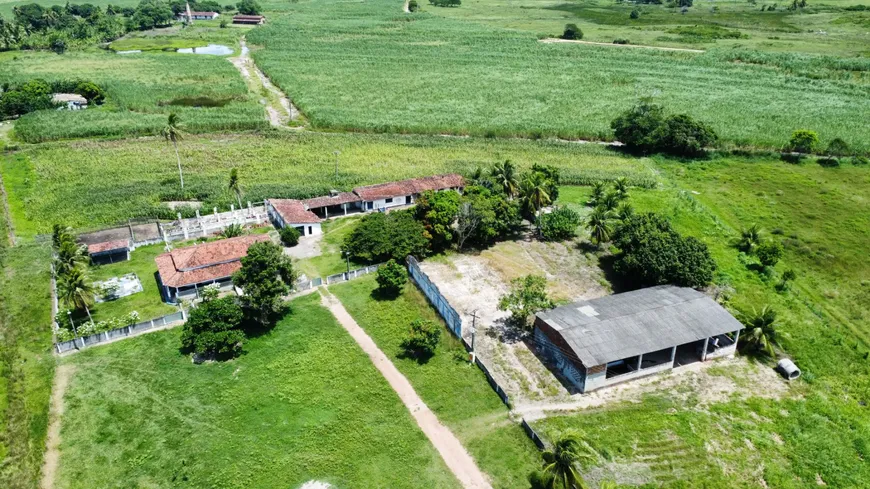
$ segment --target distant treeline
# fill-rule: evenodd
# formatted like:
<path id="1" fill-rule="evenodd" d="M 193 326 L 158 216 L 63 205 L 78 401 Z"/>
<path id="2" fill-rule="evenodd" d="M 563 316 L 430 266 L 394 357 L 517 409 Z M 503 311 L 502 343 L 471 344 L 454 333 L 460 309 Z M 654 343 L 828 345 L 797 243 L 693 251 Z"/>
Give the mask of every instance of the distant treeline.
<path id="1" fill-rule="evenodd" d="M 0 120 L 17 117 L 33 111 L 56 108 L 60 105 L 52 101 L 53 93 L 75 93 L 83 96 L 92 104 L 101 104 L 105 98 L 105 92 L 101 87 L 88 80 L 58 80 L 50 82 L 40 79 L 34 79 L 19 85 L 4 84 L 0 89 Z"/>
<path id="2" fill-rule="evenodd" d="M 69 46 L 112 41 L 131 31 L 151 29 L 170 25 L 180 12 L 185 11 L 185 2 L 181 0 L 166 1 L 160 0 L 142 0 L 136 8 L 108 5 L 103 9 L 90 3 L 58 5 L 44 7 L 35 3 L 20 5 L 13 8 L 13 18 L 7 19 L 0 15 L 0 50 L 31 49 L 50 49 L 61 54 Z M 213 0 L 190 2 L 192 9 L 220 12 L 235 9 L 232 5 L 222 7 Z"/>

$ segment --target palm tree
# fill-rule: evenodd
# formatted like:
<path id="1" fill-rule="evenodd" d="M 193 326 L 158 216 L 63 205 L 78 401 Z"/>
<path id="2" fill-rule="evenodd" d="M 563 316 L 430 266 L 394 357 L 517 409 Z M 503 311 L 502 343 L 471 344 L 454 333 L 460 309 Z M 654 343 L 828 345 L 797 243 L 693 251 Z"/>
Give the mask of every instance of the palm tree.
<path id="1" fill-rule="evenodd" d="M 777 342 L 776 334 L 777 322 L 777 313 L 771 306 L 765 305 L 759 312 L 754 307 L 751 313 L 745 313 L 740 315 L 741 321 L 747 328 L 743 336 L 743 344 L 754 352 L 766 354 L 772 357 L 775 355 L 775 346 Z"/>
<path id="2" fill-rule="evenodd" d="M 555 482 L 563 489 L 588 489 L 588 486 L 577 470 L 576 465 L 582 461 L 593 461 L 597 458 L 591 448 L 580 436 L 577 432 L 571 431 L 561 434 L 554 440 L 552 448 L 545 450 L 542 454 L 544 461 L 543 472 L 553 476 Z"/>
<path id="3" fill-rule="evenodd" d="M 609 192 L 598 200 L 598 207 L 602 207 L 607 211 L 614 211 L 622 200 L 622 198 L 617 191 L 612 191 L 614 192 Z"/>
<path id="4" fill-rule="evenodd" d="M 61 276 L 57 285 L 59 298 L 70 307 L 77 310 L 84 309 L 87 314 L 90 321 L 93 322 L 89 309 L 93 302 L 95 293 L 95 289 L 85 268 L 83 267 L 74 267 Z"/>
<path id="5" fill-rule="evenodd" d="M 228 189 L 236 195 L 240 210 L 242 207 L 240 182 L 237 169 L 233 168 L 230 173 L 229 180 Z"/>
<path id="6" fill-rule="evenodd" d="M 590 231 L 593 243 L 600 244 L 610 241 L 612 232 L 612 228 L 610 220 L 611 216 L 611 213 L 601 207 L 596 207 L 589 216 L 586 226 Z"/>
<path id="7" fill-rule="evenodd" d="M 176 154 L 181 186 L 182 191 L 184 188 L 184 183 L 181 162 L 177 144 L 178 141 L 183 139 L 184 135 L 183 126 L 177 114 L 173 112 L 169 114 L 167 124 L 162 130 L 162 133 L 166 141 L 172 142 Z"/>
<path id="8" fill-rule="evenodd" d="M 604 196 L 605 190 L 605 183 L 601 181 L 597 181 L 592 184 L 592 192 L 588 201 L 587 204 L 591 206 L 596 206 L 599 202 Z"/>
<path id="9" fill-rule="evenodd" d="M 761 239 L 761 230 L 758 224 L 754 224 L 747 229 L 742 230 L 740 239 L 738 243 L 738 247 L 745 252 L 749 252 L 759 244 Z"/>
<path id="10" fill-rule="evenodd" d="M 623 198 L 628 197 L 628 190 L 629 186 L 628 181 L 626 177 L 619 177 L 614 183 L 614 190 Z"/>
<path id="11" fill-rule="evenodd" d="M 551 199 L 548 190 L 549 186 L 549 182 L 543 173 L 533 172 L 526 177 L 523 181 L 520 189 L 520 193 L 523 207 L 530 215 L 537 215 L 540 210 L 551 203 Z"/>
<path id="12" fill-rule="evenodd" d="M 620 203 L 616 210 L 616 214 L 615 215 L 618 220 L 623 221 L 631 217 L 635 214 L 635 210 L 633 206 L 630 202 L 625 201 Z"/>
<path id="13" fill-rule="evenodd" d="M 56 249 L 56 253 L 54 261 L 55 265 L 55 271 L 56 275 L 61 276 L 67 274 L 73 269 L 86 265 L 88 258 L 86 247 L 77 243 L 71 239 L 66 239 L 61 241 Z"/>
<path id="14" fill-rule="evenodd" d="M 496 163 L 491 171 L 491 175 L 497 184 L 501 185 L 506 195 L 511 199 L 517 195 L 518 188 L 519 186 L 514 165 L 508 160 L 503 163 Z"/>
<path id="15" fill-rule="evenodd" d="M 606 481 L 602 481 L 599 485 L 599 489 L 618 489 L 618 485 L 615 481 L 609 480 L 604 480 Z"/>

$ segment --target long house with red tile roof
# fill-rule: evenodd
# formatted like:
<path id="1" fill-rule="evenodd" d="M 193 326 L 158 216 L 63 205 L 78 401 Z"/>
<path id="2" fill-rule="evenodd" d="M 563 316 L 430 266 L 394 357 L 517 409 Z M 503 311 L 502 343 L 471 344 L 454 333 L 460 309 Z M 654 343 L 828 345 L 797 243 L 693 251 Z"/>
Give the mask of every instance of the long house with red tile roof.
<path id="1" fill-rule="evenodd" d="M 241 258 L 245 257 L 250 246 L 255 243 L 269 241 L 268 235 L 249 235 L 221 240 L 176 249 L 160 255 L 155 258 L 158 270 L 158 281 L 165 301 L 171 303 L 176 303 L 179 299 L 199 297 L 201 288 L 211 284 L 217 284 L 223 288 L 232 286 L 232 275 L 241 268 Z"/>
<path id="2" fill-rule="evenodd" d="M 414 204 L 419 195 L 426 191 L 462 190 L 464 186 L 463 176 L 456 174 L 446 174 L 358 187 L 349 192 L 333 192 L 329 195 L 305 200 L 270 199 L 266 201 L 266 207 L 271 219 L 280 227 L 291 226 L 296 227 L 302 236 L 320 234 L 320 220 L 355 212 L 364 212 L 383 211 L 390 208 Z"/>

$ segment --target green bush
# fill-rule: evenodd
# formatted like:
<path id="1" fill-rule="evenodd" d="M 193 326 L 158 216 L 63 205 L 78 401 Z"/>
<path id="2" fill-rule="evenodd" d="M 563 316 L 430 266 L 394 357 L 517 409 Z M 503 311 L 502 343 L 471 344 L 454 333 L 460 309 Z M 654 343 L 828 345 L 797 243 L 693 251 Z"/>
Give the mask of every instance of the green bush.
<path id="1" fill-rule="evenodd" d="M 537 224 L 542 238 L 547 241 L 564 241 L 575 237 L 578 227 L 581 223 L 581 218 L 579 214 L 571 209 L 566 207 L 556 207 L 549 213 L 544 213 L 539 216 Z"/>
<path id="2" fill-rule="evenodd" d="M 441 331 L 441 326 L 429 320 L 416 319 L 411 324 L 407 335 L 401 344 L 401 348 L 404 350 L 405 354 L 423 361 L 427 360 L 433 356 L 440 341 Z"/>
<path id="3" fill-rule="evenodd" d="M 416 217 L 424 226 L 426 237 L 429 241 L 430 247 L 433 252 L 441 251 L 447 248 L 454 239 L 453 224 L 457 217 L 459 210 L 460 197 L 459 193 L 451 190 L 439 192 L 427 191 L 420 195 L 416 202 L 415 211 Z"/>
<path id="4" fill-rule="evenodd" d="M 74 90 L 74 92 L 86 98 L 90 104 L 102 104 L 105 99 L 105 92 L 102 88 L 90 81 L 82 81 L 77 84 Z"/>
<path id="5" fill-rule="evenodd" d="M 807 130 L 796 130 L 793 133 L 787 145 L 787 147 L 790 151 L 805 154 L 813 153 L 819 143 L 819 138 L 816 132 Z"/>
<path id="6" fill-rule="evenodd" d="M 285 226 L 279 231 L 280 238 L 283 244 L 288 247 L 292 247 L 297 245 L 299 241 L 300 235 L 299 231 L 295 227 L 289 226 Z"/>
<path id="7" fill-rule="evenodd" d="M 399 263 L 391 259 L 386 263 L 378 268 L 376 279 L 378 286 L 378 291 L 383 295 L 389 297 L 396 297 L 402 290 L 407 282 L 408 278 L 407 270 Z"/>
<path id="8" fill-rule="evenodd" d="M 533 314 L 542 310 L 552 308 L 554 304 L 548 297 L 546 288 L 547 284 L 544 276 L 528 275 L 512 280 L 508 294 L 501 297 L 498 306 L 499 311 L 511 311 L 511 320 L 516 324 L 525 328 L 529 326 L 528 318 Z"/>
<path id="9" fill-rule="evenodd" d="M 664 123 L 665 118 L 663 107 L 653 104 L 641 103 L 618 116 L 611 123 L 611 127 L 617 140 L 631 148 L 645 152 L 653 151 L 657 145 L 653 135 Z"/>
<path id="10" fill-rule="evenodd" d="M 417 12 L 419 9 L 419 3 L 415 0 L 410 0 L 408 3 L 408 10 L 411 12 Z"/>
<path id="11" fill-rule="evenodd" d="M 262 8 L 259 3 L 255 0 L 242 0 L 236 4 L 239 14 L 246 15 L 260 15 L 262 11 Z"/>
<path id="12" fill-rule="evenodd" d="M 615 137 L 629 148 L 644 153 L 659 152 L 682 156 L 698 156 L 703 154 L 706 147 L 714 145 L 719 140 L 714 130 L 705 124 L 685 114 L 678 114 L 665 117 L 663 107 L 653 104 L 642 103 L 620 115 L 611 122 Z"/>
<path id="13" fill-rule="evenodd" d="M 826 155 L 836 157 L 847 156 L 853 153 L 848 143 L 846 143 L 843 139 L 839 138 L 833 138 L 829 143 L 825 152 Z"/>
<path id="14" fill-rule="evenodd" d="M 613 243 L 620 251 L 614 263 L 614 271 L 636 286 L 649 286 L 669 283 L 682 286 L 703 287 L 712 281 L 716 265 L 705 244 L 693 237 L 682 237 L 663 216 L 652 213 L 630 216 L 616 228 Z"/>
<path id="15" fill-rule="evenodd" d="M 774 267 L 782 257 L 784 252 L 783 246 L 777 241 L 770 240 L 761 244 L 755 248 L 755 254 L 758 258 L 761 264 L 765 267 Z"/>
<path id="16" fill-rule="evenodd" d="M 630 12 L 630 19 L 639 19 L 640 15 L 641 15 L 639 10 L 635 9 Z"/>
<path id="17" fill-rule="evenodd" d="M 377 212 L 366 215 L 350 235 L 344 241 L 342 250 L 348 252 L 354 261 L 373 263 L 382 262 L 392 258 L 401 262 L 409 255 L 414 255 L 420 257 L 427 255 L 430 243 L 426 237 L 426 231 L 421 223 L 414 218 L 413 209 L 386 213 Z"/>
<path id="18" fill-rule="evenodd" d="M 583 32 L 576 24 L 570 23 L 566 24 L 561 38 L 568 40 L 578 40 L 583 38 Z"/>

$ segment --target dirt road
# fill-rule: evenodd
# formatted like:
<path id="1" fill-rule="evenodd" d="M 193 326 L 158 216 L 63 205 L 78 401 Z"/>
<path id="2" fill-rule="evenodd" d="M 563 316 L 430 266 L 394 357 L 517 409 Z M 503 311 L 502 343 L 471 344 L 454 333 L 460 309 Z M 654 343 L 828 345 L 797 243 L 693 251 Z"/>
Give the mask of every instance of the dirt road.
<path id="1" fill-rule="evenodd" d="M 370 358 L 372 362 L 399 396 L 423 432 L 435 447 L 448 467 L 466 489 L 492 489 L 487 478 L 477 466 L 475 462 L 452 432 L 442 424 L 416 393 L 410 383 L 350 315 L 337 298 L 331 295 L 325 288 L 321 288 L 322 302 L 332 313 L 344 328 Z"/>
<path id="2" fill-rule="evenodd" d="M 539 42 L 546 43 L 565 43 L 582 44 L 613 47 L 628 48 L 634 48 L 647 49 L 678 52 L 705 53 L 705 51 L 696 49 L 666 47 L 628 44 L 618 44 L 599 42 L 576 40 L 572 40 L 553 38 L 540 39 Z"/>
<path id="3" fill-rule="evenodd" d="M 256 65 L 250 56 L 246 42 L 243 37 L 240 41 L 241 50 L 239 56 L 228 59 L 237 68 L 254 93 L 259 93 L 258 87 L 264 88 L 274 100 L 265 98 L 260 101 L 265 104 L 270 124 L 274 127 L 281 127 L 288 128 L 287 122 L 297 120 L 301 114 L 284 93 L 273 84 L 269 79 Z M 302 128 L 299 126 L 291 128 Z M 253 72 L 257 77 L 252 76 Z"/>
<path id="4" fill-rule="evenodd" d="M 51 394 L 49 424 L 46 441 L 46 449 L 40 485 L 40 489 L 53 489 L 59 464 L 60 450 L 59 452 L 61 421 L 64 410 L 64 396 L 70 380 L 74 372 L 74 367 L 70 365 L 59 365 L 56 370 Z"/>

